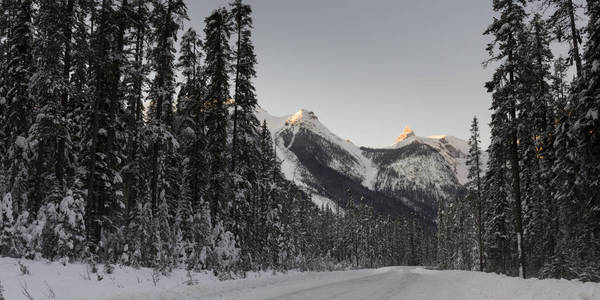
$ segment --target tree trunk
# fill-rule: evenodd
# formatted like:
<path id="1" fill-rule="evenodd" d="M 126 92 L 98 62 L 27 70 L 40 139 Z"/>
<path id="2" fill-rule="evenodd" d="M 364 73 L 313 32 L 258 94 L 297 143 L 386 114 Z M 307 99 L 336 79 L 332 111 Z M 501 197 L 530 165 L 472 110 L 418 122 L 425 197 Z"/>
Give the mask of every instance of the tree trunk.
<path id="1" fill-rule="evenodd" d="M 88 194 L 86 214 L 86 224 L 88 240 L 93 248 L 100 242 L 101 230 L 100 218 L 104 209 L 105 200 L 100 193 L 101 188 L 96 181 L 96 168 L 98 157 L 97 153 L 106 153 L 106 143 L 99 142 L 100 117 L 105 114 L 101 109 L 101 105 L 109 100 L 107 80 L 108 76 L 106 68 L 106 64 L 108 59 L 109 43 L 105 36 L 109 34 L 108 25 L 108 9 L 110 0 L 103 0 L 100 15 L 100 19 L 97 30 L 93 34 L 100 37 L 96 49 L 95 57 L 90 57 L 91 65 L 94 66 L 94 83 L 96 86 L 96 91 L 94 97 L 94 104 L 92 114 L 91 146 L 89 154 L 90 156 L 88 170 Z M 96 11 L 92 9 L 92 14 Z"/>
<path id="2" fill-rule="evenodd" d="M 526 262 L 523 236 L 522 209 L 520 183 L 520 170 L 519 163 L 518 140 L 518 124 L 516 116 L 516 98 L 513 91 L 510 105 L 511 129 L 511 144 L 510 153 L 511 169 L 513 184 L 513 193 L 515 200 L 515 214 L 516 220 L 517 240 L 519 264 L 519 273 L 520 277 L 526 278 Z M 515 83 L 514 72 L 511 65 L 511 70 L 509 70 L 509 78 L 512 89 Z M 509 64 L 513 63 L 512 53 L 509 53 Z"/>
<path id="3" fill-rule="evenodd" d="M 577 76 L 579 79 L 582 75 L 582 62 L 581 57 L 579 51 L 579 42 L 578 38 L 579 36 L 576 25 L 575 13 L 575 9 L 572 0 L 567 0 L 567 5 L 569 17 L 571 33 L 572 41 L 572 55 L 576 66 Z"/>
<path id="4" fill-rule="evenodd" d="M 231 171 L 234 172 L 236 167 L 237 136 L 238 132 L 238 112 L 239 90 L 240 71 L 241 57 L 241 37 L 242 27 L 241 20 L 242 22 L 241 11 L 241 2 L 238 2 L 238 13 L 236 17 L 237 21 L 237 44 L 236 73 L 235 86 L 234 107 L 233 126 L 232 149 L 232 158 Z"/>
<path id="5" fill-rule="evenodd" d="M 152 169 L 151 188 L 152 212 L 156 213 L 158 206 L 158 197 L 159 193 L 158 188 L 159 166 L 158 158 L 161 146 L 160 141 L 156 140 L 153 146 Z M 166 55 L 162 54 L 160 58 L 160 70 L 158 70 L 157 79 L 158 88 L 163 89 L 165 84 L 164 79 L 164 74 L 166 67 L 167 69 Z M 167 99 L 163 99 L 163 93 L 161 92 L 157 99 L 155 120 L 157 126 L 163 126 L 162 115 L 163 102 Z M 162 40 L 162 44 L 165 48 L 168 42 L 167 27 L 169 23 L 171 15 L 171 0 L 169 0 L 164 22 L 165 30 L 161 35 Z M 164 51 L 170 51 L 166 47 Z"/>
<path id="6" fill-rule="evenodd" d="M 477 175 L 476 179 L 477 183 L 477 203 L 478 203 L 477 207 L 478 229 L 478 233 L 479 255 L 479 271 L 483 272 L 484 268 L 484 255 L 483 232 L 483 204 L 481 194 L 481 180 L 479 171 L 480 169 L 480 158 L 478 142 L 479 141 L 475 140 L 477 151 L 475 159 L 477 170 Z"/>
<path id="7" fill-rule="evenodd" d="M 67 17 L 64 26 L 64 39 L 65 37 L 64 54 L 63 79 L 65 85 L 70 85 L 71 55 L 71 50 L 72 28 L 74 4 L 74 0 L 68 0 L 66 12 Z M 65 150 L 65 138 L 66 128 L 63 127 L 61 132 L 58 133 L 56 166 L 55 171 L 56 179 L 62 192 L 64 192 L 64 188 Z M 62 118 L 61 122 L 63 126 L 66 121 L 66 112 L 69 100 L 69 92 L 65 91 L 62 96 L 62 103 L 60 109 L 61 118 Z"/>
<path id="8" fill-rule="evenodd" d="M 138 168 L 137 162 L 138 140 L 138 122 L 140 121 L 141 111 L 142 87 L 142 75 L 137 72 L 134 78 L 133 89 L 134 95 L 130 96 L 129 111 L 130 115 L 129 124 L 130 135 L 129 150 L 129 164 L 134 166 L 134 168 Z M 136 204 L 137 196 L 137 190 L 135 186 L 139 174 L 133 174 L 133 172 L 138 172 L 141 170 L 137 169 L 129 172 L 125 187 L 127 208 L 129 213 L 132 211 Z M 141 68 L 144 52 L 143 44 L 144 40 L 144 24 L 138 18 L 136 28 L 135 54 L 134 58 L 136 67 Z M 141 2 L 138 7 L 138 17 L 142 14 L 141 5 Z M 139 73 L 141 70 L 137 70 Z"/>

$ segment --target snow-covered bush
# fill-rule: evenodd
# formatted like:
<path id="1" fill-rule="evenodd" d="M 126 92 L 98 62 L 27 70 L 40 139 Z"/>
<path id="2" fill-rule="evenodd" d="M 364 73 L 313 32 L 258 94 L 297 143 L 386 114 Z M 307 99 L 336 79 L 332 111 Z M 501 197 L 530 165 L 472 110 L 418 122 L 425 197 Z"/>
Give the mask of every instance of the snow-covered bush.
<path id="1" fill-rule="evenodd" d="M 209 268 L 211 267 L 216 275 L 221 279 L 228 279 L 232 277 L 232 272 L 235 268 L 233 267 L 240 261 L 240 250 L 236 245 L 236 241 L 234 235 L 230 231 L 226 231 L 222 222 L 218 222 L 213 229 L 212 236 L 213 241 L 213 246 L 209 255 Z"/>
<path id="2" fill-rule="evenodd" d="M 192 240 L 194 241 L 192 253 L 189 256 L 187 264 L 188 269 L 199 270 L 208 268 L 208 263 L 207 256 L 214 241 L 211 230 L 212 226 L 212 222 L 209 211 L 204 203 L 203 203 L 199 212 L 195 213 L 193 217 L 192 228 Z"/>
<path id="3" fill-rule="evenodd" d="M 0 201 L 0 254 L 12 256 L 16 255 L 15 251 L 14 240 L 14 222 L 12 206 L 13 207 L 12 197 L 10 193 L 6 193 Z"/>
<path id="4" fill-rule="evenodd" d="M 56 209 L 56 226 L 54 229 L 54 233 L 57 238 L 57 257 L 75 257 L 82 254 L 85 241 L 85 225 L 84 221 L 85 207 L 85 203 L 83 199 L 73 194 L 73 192 L 69 190 Z"/>

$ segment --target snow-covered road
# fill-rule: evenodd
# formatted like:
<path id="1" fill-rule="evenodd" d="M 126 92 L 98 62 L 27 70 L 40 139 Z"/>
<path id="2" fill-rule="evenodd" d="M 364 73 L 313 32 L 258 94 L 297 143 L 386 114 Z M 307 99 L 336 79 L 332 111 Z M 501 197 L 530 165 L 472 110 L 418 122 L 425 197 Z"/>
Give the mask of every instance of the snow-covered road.
<path id="1" fill-rule="evenodd" d="M 0 295 L 10 300 L 28 299 L 93 300 L 196 300 L 262 300 L 269 299 L 298 300 L 340 299 L 349 300 L 359 299 L 380 300 L 504 300 L 600 300 L 600 284 L 561 280 L 522 279 L 493 274 L 463 271 L 439 271 L 413 267 L 392 267 L 370 270 L 358 270 L 334 272 L 303 272 L 291 271 L 287 273 L 249 273 L 246 279 L 220 281 L 211 274 L 206 272 L 188 274 L 186 270 L 175 270 L 166 276 L 154 277 L 152 269 L 116 266 L 110 274 L 106 273 L 103 266 L 99 266 L 100 274 L 91 274 L 86 264 L 62 264 L 55 262 L 20 260 L 0 257 L 0 282 L 4 290 L 0 289 Z M 23 273 L 21 266 L 27 267 L 28 274 Z"/>
<path id="2" fill-rule="evenodd" d="M 342 274 L 337 274 L 343 279 L 325 283 L 313 282 L 296 289 L 267 291 L 262 295 L 251 297 L 244 296 L 239 299 L 284 299 L 288 300 L 321 299 L 341 299 L 348 300 L 369 299 L 373 300 L 404 299 L 420 299 L 425 300 L 432 299 L 474 299 L 463 292 L 457 285 L 446 278 L 428 275 L 418 272 L 413 268 L 387 268 L 373 274 L 368 273 L 356 278 L 343 278 Z"/>
<path id="3" fill-rule="evenodd" d="M 214 283 L 209 286 L 201 284 L 197 286 L 187 287 L 176 292 L 172 291 L 161 294 L 136 295 L 141 299 L 192 299 L 263 300 L 267 299 L 298 300 L 342 299 L 347 300 L 367 299 L 372 300 L 481 300 L 485 299 L 520 300 L 530 299 L 551 300 L 600 300 L 600 284 L 572 282 L 561 280 L 524 280 L 491 274 L 456 271 L 437 271 L 411 267 L 390 267 L 374 270 L 361 270 L 344 272 L 296 273 Z M 110 299 L 131 299 L 130 296 Z"/>

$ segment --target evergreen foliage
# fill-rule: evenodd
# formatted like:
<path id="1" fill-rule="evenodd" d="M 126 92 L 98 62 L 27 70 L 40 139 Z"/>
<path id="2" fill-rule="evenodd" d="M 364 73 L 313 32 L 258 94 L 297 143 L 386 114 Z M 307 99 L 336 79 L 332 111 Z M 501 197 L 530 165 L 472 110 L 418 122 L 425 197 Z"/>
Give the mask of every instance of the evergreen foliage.
<path id="1" fill-rule="evenodd" d="M 578 44 L 582 43 L 576 23 L 577 11 L 583 4 L 570 0 L 543 0 L 544 7 L 551 7 L 554 11 L 547 21 L 539 14 L 528 16 L 523 8 L 526 2 L 514 0 L 495 0 L 492 5 L 500 14 L 486 32 L 495 36 L 495 42 L 489 46 L 492 61 L 501 61 L 492 80 L 485 85 L 492 94 L 491 142 L 486 172 L 482 179 L 484 260 L 483 270 L 514 275 L 599 281 L 598 250 L 599 198 L 598 180 L 599 176 L 598 111 L 600 95 L 600 32 L 599 28 L 600 6 L 597 1 L 587 1 L 588 27 L 583 57 L 579 57 Z M 463 215 L 461 208 L 462 198 L 453 203 L 440 206 L 438 227 L 439 265 L 446 268 L 470 268 L 468 262 L 451 256 L 458 250 L 452 243 L 470 243 L 472 236 L 463 236 L 462 223 L 453 221 Z M 550 44 L 553 38 L 567 38 L 571 45 L 570 59 L 554 59 Z M 574 61 L 577 75 L 572 85 L 566 79 L 570 64 Z"/>

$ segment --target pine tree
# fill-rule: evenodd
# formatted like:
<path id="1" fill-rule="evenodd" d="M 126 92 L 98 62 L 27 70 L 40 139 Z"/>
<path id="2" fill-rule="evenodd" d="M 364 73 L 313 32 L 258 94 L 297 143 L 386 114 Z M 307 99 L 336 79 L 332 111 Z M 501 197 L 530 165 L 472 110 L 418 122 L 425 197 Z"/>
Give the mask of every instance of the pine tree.
<path id="1" fill-rule="evenodd" d="M 122 170 L 124 208 L 123 213 L 124 223 L 122 224 L 125 237 L 121 261 L 134 266 L 149 265 L 148 250 L 152 247 L 145 247 L 144 242 L 150 239 L 152 213 L 149 198 L 149 169 L 150 164 L 147 159 L 151 141 L 149 136 L 144 134 L 146 130 L 144 119 L 144 97 L 143 92 L 146 88 L 150 69 L 145 57 L 147 53 L 149 29 L 148 23 L 149 17 L 149 2 L 142 0 L 128 1 L 127 10 L 120 14 L 121 25 L 125 29 L 123 37 L 123 57 L 121 61 L 123 73 L 121 85 L 123 99 L 125 108 L 123 112 L 123 126 L 125 133 L 124 142 L 124 164 Z"/>
<path id="2" fill-rule="evenodd" d="M 37 29 L 35 44 L 31 49 L 38 68 L 32 75 L 29 86 L 29 92 L 36 104 L 35 119 L 29 129 L 29 139 L 26 143 L 29 149 L 29 182 L 31 187 L 30 198 L 32 202 L 30 212 L 34 217 L 39 213 L 38 209 L 47 210 L 40 214 L 46 219 L 37 220 L 45 227 L 41 237 L 45 256 L 51 259 L 58 257 L 81 257 L 83 253 L 83 239 L 80 234 L 85 229 L 84 224 L 73 220 L 75 215 L 84 215 L 81 178 L 76 176 L 78 157 L 74 152 L 75 148 L 73 134 L 81 131 L 80 124 L 69 118 L 74 99 L 71 86 L 73 30 L 76 6 L 74 1 L 57 2 L 53 1 L 39 1 L 33 24 Z M 65 199 L 71 199 L 70 204 L 61 205 Z M 55 244 L 58 248 L 52 249 Z"/>
<path id="3" fill-rule="evenodd" d="M 235 57 L 236 61 L 235 66 L 236 75 L 235 80 L 235 86 L 233 124 L 232 166 L 232 170 L 236 170 L 236 161 L 241 154 L 235 152 L 239 151 L 238 140 L 241 140 L 240 144 L 247 140 L 257 136 L 258 128 L 259 124 L 254 113 L 257 103 L 254 87 L 251 80 L 256 77 L 255 65 L 256 63 L 256 57 L 254 53 L 254 47 L 251 40 L 252 19 L 251 16 L 252 11 L 249 5 L 242 3 L 242 0 L 237 0 L 231 4 L 232 8 L 231 14 L 234 21 L 234 26 L 237 36 L 237 45 L 235 53 Z"/>
<path id="4" fill-rule="evenodd" d="M 251 15 L 252 11 L 250 6 L 239 0 L 231 4 L 231 17 L 237 40 L 234 54 L 235 60 L 235 82 L 232 121 L 231 169 L 233 181 L 232 186 L 237 190 L 235 194 L 233 214 L 239 220 L 235 233 L 239 236 L 242 249 L 253 247 L 245 247 L 246 242 L 257 236 L 251 232 L 253 226 L 255 230 L 263 223 L 255 224 L 259 219 L 257 215 L 266 217 L 270 212 L 269 198 L 258 198 L 258 195 L 252 193 L 257 183 L 256 167 L 253 165 L 261 154 L 257 152 L 256 142 L 258 135 L 259 122 L 256 118 L 255 113 L 257 102 L 254 87 L 252 81 L 256 74 L 254 67 L 256 63 L 256 58 L 251 38 L 252 20 Z M 249 249 L 251 254 L 257 257 L 259 249 Z M 242 255 L 246 256 L 244 250 Z M 263 153 L 264 156 L 270 153 Z"/>
<path id="5" fill-rule="evenodd" d="M 3 179 L 2 185 L 5 187 L 1 190 L 3 198 L 6 193 L 11 193 L 11 197 L 18 206 L 17 215 L 29 207 L 36 214 L 40 206 L 35 199 L 27 200 L 26 194 L 30 190 L 26 179 L 29 177 L 27 163 L 23 155 L 27 150 L 27 142 L 29 135 L 29 128 L 33 121 L 33 110 L 34 104 L 29 93 L 29 84 L 34 70 L 32 53 L 33 35 L 31 26 L 33 14 L 32 1 L 28 0 L 11 2 L 12 6 L 3 13 L 7 22 L 3 29 L 6 35 L 4 43 L 4 71 L 11 76 L 3 77 L 2 81 L 3 85 L 0 91 L 0 117 L 2 122 L 0 132 L 0 138 L 2 138 L 2 159 L 1 163 Z M 9 3 L 3 3 L 4 6 L 9 6 Z"/>
<path id="6" fill-rule="evenodd" d="M 579 78 L 582 74 L 582 61 L 580 51 L 580 47 L 582 40 L 581 35 L 581 31 L 577 24 L 578 17 L 577 10 L 581 8 L 582 4 L 580 4 L 578 0 L 532 0 L 535 1 L 541 1 L 543 7 L 553 7 L 554 10 L 549 18 L 549 25 L 552 27 L 554 35 L 559 42 L 565 40 L 570 43 L 569 58 L 571 65 L 574 61 L 576 68 L 576 73 Z"/>
<path id="7" fill-rule="evenodd" d="M 172 163 L 176 161 L 176 152 L 164 154 L 166 150 L 179 147 L 172 133 L 174 123 L 173 106 L 175 87 L 175 52 L 174 45 L 182 20 L 187 18 L 186 6 L 182 0 L 172 0 L 162 1 L 158 0 L 153 2 L 154 6 L 151 18 L 154 28 L 151 38 L 154 43 L 154 47 L 150 53 L 151 66 L 156 75 L 151 85 L 150 91 L 152 120 L 151 129 L 153 133 L 152 176 L 150 184 L 153 212 L 157 211 L 162 193 L 167 193 L 171 207 L 176 202 L 172 199 L 179 194 L 173 179 L 173 172 L 178 172 L 176 165 L 169 164 L 170 168 L 166 170 L 160 170 L 166 166 L 160 166 L 161 155 L 167 155 L 164 161 Z"/>
<path id="8" fill-rule="evenodd" d="M 519 259 L 519 276 L 526 278 L 526 263 L 523 231 L 523 212 L 522 203 L 518 137 L 519 137 L 519 119 L 517 119 L 517 111 L 523 85 L 519 83 L 520 78 L 519 66 L 524 59 L 519 52 L 520 48 L 526 14 L 524 8 L 525 0 L 499 0 L 494 2 L 494 10 L 500 12 L 500 18 L 494 20 L 485 33 L 494 35 L 494 41 L 487 47 L 493 60 L 499 60 L 503 61 L 502 65 L 498 68 L 492 80 L 485 84 L 489 92 L 493 92 L 493 100 L 492 109 L 498 114 L 508 114 L 509 127 L 505 127 L 505 131 L 510 132 L 509 141 L 508 156 L 511 163 L 512 196 L 514 197 L 517 244 L 517 248 Z M 496 45 L 499 50 L 495 53 Z"/>
<path id="9" fill-rule="evenodd" d="M 199 87 L 203 75 L 201 66 L 202 50 L 202 42 L 194 29 L 190 28 L 181 36 L 180 51 L 177 66 L 181 71 L 185 81 L 181 85 L 177 105 L 177 111 L 185 112 L 189 111 L 192 104 L 191 102 L 197 95 L 194 94 Z"/>
<path id="10" fill-rule="evenodd" d="M 510 242 L 510 236 L 512 232 L 508 225 L 512 220 L 510 212 L 508 197 L 508 186 L 506 181 L 507 173 L 507 169 L 505 159 L 502 155 L 506 146 L 502 144 L 500 138 L 493 138 L 489 151 L 490 157 L 488 162 L 484 185 L 484 193 L 486 212 L 484 218 L 486 221 L 485 233 L 486 269 L 493 272 L 502 273 L 507 274 L 508 267 L 509 253 L 512 249 Z M 493 122 L 495 117 L 492 117 Z"/>
<path id="11" fill-rule="evenodd" d="M 552 252 L 554 233 L 550 230 L 552 215 L 551 216 L 553 202 L 548 200 L 547 195 L 552 193 L 552 187 L 549 183 L 552 176 L 551 169 L 553 162 L 553 125 L 554 115 L 552 111 L 551 87 L 548 83 L 551 77 L 550 67 L 553 57 L 550 47 L 551 38 L 545 23 L 540 15 L 534 15 L 528 28 L 526 36 L 527 40 L 523 42 L 525 51 L 524 56 L 529 56 L 528 61 L 521 64 L 522 73 L 521 78 L 522 85 L 527 86 L 520 107 L 519 117 L 522 121 L 519 146 L 522 153 L 521 157 L 522 187 L 525 206 L 525 230 L 530 234 L 527 238 L 529 257 L 529 270 L 531 274 L 536 274 Z"/>
<path id="12" fill-rule="evenodd" d="M 87 194 L 86 215 L 86 224 L 88 239 L 92 252 L 105 251 L 101 254 L 107 254 L 114 249 L 98 248 L 102 239 L 123 238 L 115 235 L 121 231 L 117 229 L 120 225 L 122 218 L 123 197 L 121 169 L 125 158 L 124 148 L 126 144 L 124 131 L 123 104 L 121 78 L 121 66 L 123 65 L 124 31 L 123 15 L 130 9 L 127 0 L 122 0 L 116 12 L 113 0 L 104 0 L 99 7 L 92 7 L 92 18 L 93 26 L 91 36 L 91 46 L 94 50 L 89 62 L 91 70 L 90 86 L 92 98 L 86 110 L 87 118 L 84 141 L 87 145 L 85 154 Z M 120 217 L 109 218 L 109 215 Z"/>
<path id="13" fill-rule="evenodd" d="M 182 191 L 180 200 L 183 206 L 181 218 L 185 220 L 189 210 L 192 223 L 186 226 L 183 221 L 181 227 L 183 244 L 190 243 L 186 253 L 186 263 L 188 269 L 202 269 L 208 266 L 207 256 L 212 252 L 210 239 L 212 227 L 211 214 L 204 199 L 206 188 L 207 174 L 206 167 L 207 163 L 205 154 L 206 142 L 205 115 L 207 108 L 205 104 L 206 91 L 205 72 L 201 63 L 203 44 L 194 29 L 189 29 L 182 35 L 181 46 L 181 54 L 177 65 L 182 71 L 184 77 L 178 97 L 177 110 L 177 130 L 182 154 L 184 158 Z"/>
<path id="14" fill-rule="evenodd" d="M 204 107 L 206 111 L 205 115 L 206 135 L 208 170 L 208 183 L 205 199 L 210 203 L 211 215 L 215 222 L 228 218 L 231 202 L 229 198 L 228 177 L 228 168 L 226 152 L 227 148 L 227 138 L 228 112 L 225 104 L 229 97 L 229 69 L 231 57 L 231 51 L 228 43 L 231 32 L 228 12 L 222 8 L 213 12 L 206 20 L 204 50 L 206 55 L 207 92 Z M 232 220 L 227 220 L 228 224 Z"/>
<path id="15" fill-rule="evenodd" d="M 469 167 L 468 179 L 470 180 L 469 187 L 470 196 L 473 201 L 473 215 L 476 216 L 477 238 L 477 247 L 479 251 L 478 255 L 479 271 L 483 271 L 484 267 L 484 245 L 483 240 L 484 226 L 483 211 L 484 209 L 482 193 L 482 177 L 481 179 L 482 170 L 481 151 L 478 119 L 474 116 L 471 127 L 471 136 L 469 140 L 469 151 L 467 159 L 467 164 Z"/>
<path id="16" fill-rule="evenodd" d="M 583 248 L 581 254 L 583 272 L 582 276 L 589 280 L 600 280 L 600 274 L 597 261 L 600 256 L 600 244 L 597 239 L 600 235 L 600 156 L 600 136 L 598 132 L 600 125 L 599 115 L 600 105 L 600 23 L 600 4 L 595 1 L 588 1 L 588 8 L 589 22 L 587 28 L 588 40 L 585 47 L 583 73 L 574 90 L 572 105 L 569 109 L 575 116 L 570 128 L 570 135 L 574 137 L 576 142 L 574 151 L 578 154 L 574 157 L 579 168 L 576 180 L 576 188 L 581 192 L 583 197 L 579 199 L 577 203 L 581 225 L 578 229 Z"/>
<path id="17" fill-rule="evenodd" d="M 251 196 L 254 202 L 250 203 L 252 211 L 249 221 L 250 233 L 254 235 L 257 243 L 256 249 L 249 249 L 253 255 L 261 255 L 262 265 L 266 268 L 271 267 L 277 263 L 276 257 L 279 256 L 280 247 L 278 241 L 281 237 L 280 211 L 279 198 L 282 197 L 282 187 L 279 180 L 281 175 L 279 171 L 275 152 L 271 134 L 268 129 L 266 121 L 264 121 L 261 128 L 258 144 L 259 154 L 257 166 L 252 166 L 257 170 L 255 175 L 257 181 L 255 195 Z"/>
<path id="18" fill-rule="evenodd" d="M 570 88 L 570 86 L 567 80 L 567 74 L 569 67 L 567 60 L 561 56 L 555 60 L 553 66 L 553 71 L 551 84 L 551 88 L 553 99 L 552 108 L 556 118 L 559 118 L 558 114 L 564 112 L 565 107 L 567 103 L 567 99 Z"/>
<path id="19" fill-rule="evenodd" d="M 600 278 L 597 271 L 598 247 L 597 239 L 598 233 L 598 174 L 598 134 L 598 83 L 600 59 L 598 55 L 600 35 L 598 24 L 600 17 L 600 6 L 594 1 L 588 1 L 589 22 L 587 27 L 588 41 L 585 48 L 583 69 L 581 75 L 573 86 L 572 93 L 564 106 L 564 110 L 559 116 L 558 125 L 555 131 L 555 153 L 556 161 L 553 167 L 554 174 L 553 183 L 556 187 L 555 199 L 558 213 L 558 227 L 556 247 L 551 261 L 545 265 L 541 275 L 545 277 L 577 278 L 596 281 Z"/>

